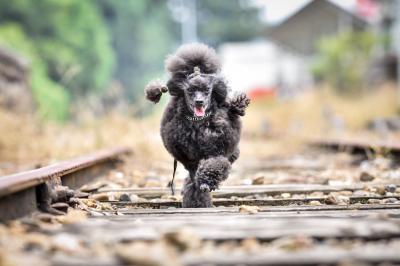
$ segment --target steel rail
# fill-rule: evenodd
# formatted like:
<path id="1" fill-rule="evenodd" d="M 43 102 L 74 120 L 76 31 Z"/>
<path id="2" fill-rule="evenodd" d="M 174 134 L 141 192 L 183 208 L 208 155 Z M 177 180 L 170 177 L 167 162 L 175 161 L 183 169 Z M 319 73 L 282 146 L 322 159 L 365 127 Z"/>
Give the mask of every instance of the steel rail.
<path id="1" fill-rule="evenodd" d="M 0 221 L 5 221 L 23 216 L 37 209 L 38 201 L 38 195 L 37 187 L 42 185 L 48 182 L 59 178 L 63 186 L 67 186 L 73 190 L 88 182 L 100 176 L 114 167 L 116 162 L 120 156 L 130 153 L 129 149 L 121 147 L 118 148 L 106 149 L 87 155 L 60 162 L 55 164 L 36 169 L 23 172 L 0 177 Z"/>
<path id="2" fill-rule="evenodd" d="M 311 146 L 323 147 L 338 150 L 349 151 L 355 153 L 361 153 L 366 154 L 379 152 L 388 153 L 396 156 L 400 156 L 400 141 L 365 141 L 361 140 L 339 139 L 315 139 L 308 142 Z"/>

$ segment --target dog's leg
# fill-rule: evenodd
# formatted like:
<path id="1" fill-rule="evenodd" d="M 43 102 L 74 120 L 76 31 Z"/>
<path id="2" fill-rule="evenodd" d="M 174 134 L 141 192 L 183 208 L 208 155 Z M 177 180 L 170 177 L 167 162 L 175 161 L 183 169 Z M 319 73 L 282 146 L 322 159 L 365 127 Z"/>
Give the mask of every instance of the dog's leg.
<path id="1" fill-rule="evenodd" d="M 162 93 L 166 93 L 168 90 L 168 88 L 159 81 L 157 80 L 151 82 L 146 86 L 145 91 L 146 98 L 154 103 L 158 103 L 160 101 L 162 94 Z"/>
<path id="2" fill-rule="evenodd" d="M 212 157 L 207 159 L 201 160 L 198 168 L 196 174 L 196 182 L 200 190 L 205 192 L 210 191 L 217 189 L 220 183 L 228 177 L 231 166 L 229 161 L 226 157 L 220 156 Z"/>
<path id="3" fill-rule="evenodd" d="M 185 208 L 199 208 L 212 207 L 212 202 L 211 198 L 210 193 L 209 191 L 203 191 L 199 190 L 199 189 L 193 181 L 191 177 L 187 177 L 185 180 L 184 187 L 182 191 L 183 196 L 182 207 Z"/>
<path id="4" fill-rule="evenodd" d="M 237 147 L 231 155 L 230 155 L 228 159 L 231 164 L 236 161 L 239 157 L 240 153 L 240 151 Z"/>

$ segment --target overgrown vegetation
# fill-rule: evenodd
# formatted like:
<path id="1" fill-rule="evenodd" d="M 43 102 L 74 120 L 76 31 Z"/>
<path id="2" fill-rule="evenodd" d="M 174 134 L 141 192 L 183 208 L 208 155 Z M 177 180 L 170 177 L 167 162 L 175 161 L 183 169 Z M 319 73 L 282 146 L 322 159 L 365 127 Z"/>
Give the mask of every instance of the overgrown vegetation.
<path id="1" fill-rule="evenodd" d="M 233 42 L 237 41 L 250 40 L 261 36 L 263 26 L 260 20 L 260 16 L 258 8 L 251 4 L 251 1 L 213 0 L 203 0 L 197 1 L 198 5 L 198 13 L 199 35 L 200 39 L 211 45 L 218 45 L 223 42 Z"/>
<path id="2" fill-rule="evenodd" d="M 366 77 L 371 58 L 370 55 L 373 48 L 377 41 L 376 37 L 370 32 L 345 32 L 336 36 L 323 38 L 318 42 L 317 46 L 318 52 L 316 60 L 313 67 L 313 73 L 316 79 L 327 82 L 332 87 L 336 89 L 340 93 L 354 94 L 360 92 L 365 86 L 364 82 Z"/>
<path id="3" fill-rule="evenodd" d="M 0 1 L 0 31 L 8 34 L 2 36 L 2 41 L 18 52 L 21 52 L 33 62 L 32 67 L 31 85 L 42 116 L 54 120 L 62 120 L 67 118 L 69 107 L 69 97 L 76 98 L 89 93 L 103 90 L 109 81 L 112 73 L 114 57 L 108 32 L 100 13 L 93 1 L 70 0 L 66 1 L 44 0 L 35 1 L 25 0 L 5 1 Z"/>
<path id="4" fill-rule="evenodd" d="M 58 83 L 51 79 L 48 75 L 48 66 L 40 57 L 38 52 L 34 44 L 24 32 L 18 24 L 12 23 L 0 25 L 0 44 L 6 48 L 15 50 L 30 61 L 31 65 L 30 78 L 30 83 L 33 91 L 33 95 L 38 107 L 38 112 L 41 117 L 48 119 L 60 121 L 67 119 L 68 109 L 70 102 L 70 97 L 67 91 Z"/>
<path id="5" fill-rule="evenodd" d="M 177 42 L 177 25 L 172 19 L 168 10 L 167 1 L 161 0 L 149 0 L 120 1 L 98 0 L 98 4 L 101 10 L 113 41 L 113 46 L 116 53 L 116 68 L 114 74 L 114 78 L 120 82 L 125 89 L 125 94 L 130 100 L 135 101 L 142 97 L 142 89 L 146 82 L 163 71 L 163 57 L 170 52 L 172 48 Z"/>

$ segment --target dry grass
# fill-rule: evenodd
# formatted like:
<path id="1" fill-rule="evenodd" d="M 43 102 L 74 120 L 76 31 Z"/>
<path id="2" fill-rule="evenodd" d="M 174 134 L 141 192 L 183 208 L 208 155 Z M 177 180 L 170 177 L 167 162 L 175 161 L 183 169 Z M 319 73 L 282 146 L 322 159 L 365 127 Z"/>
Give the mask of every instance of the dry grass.
<path id="1" fill-rule="evenodd" d="M 350 97 L 338 96 L 330 88 L 320 88 L 306 92 L 293 99 L 279 101 L 275 100 L 253 101 L 244 119 L 244 137 L 242 141 L 242 151 L 247 156 L 258 156 L 262 157 L 297 152 L 301 149 L 305 140 L 312 138 L 325 138 L 330 137 L 376 139 L 383 137 L 373 132 L 366 131 L 366 126 L 369 121 L 376 118 L 392 117 L 397 115 L 399 108 L 399 97 L 395 87 L 391 86 L 385 86 L 377 90 L 371 91 L 368 94 Z M 393 134 L 385 136 L 385 138 L 398 139 L 398 135 Z"/>
<path id="2" fill-rule="evenodd" d="M 32 116 L 18 116 L 3 110 L 0 113 L 1 128 L 0 147 L 0 174 L 10 172 L 6 169 L 10 161 L 13 165 L 23 166 L 21 168 L 30 167 L 38 163 L 45 164 L 50 162 L 88 153 L 103 148 L 119 146 L 126 146 L 131 148 L 137 155 L 138 159 L 143 158 L 145 163 L 149 157 L 157 160 L 162 160 L 168 158 L 167 152 L 163 149 L 161 140 L 158 133 L 159 123 L 159 118 L 156 116 L 143 120 L 126 117 L 116 114 L 112 114 L 99 119 L 89 119 L 75 123 L 70 123 L 63 125 L 47 123 L 41 123 Z M 15 168 L 10 170 L 15 172 Z"/>
<path id="3" fill-rule="evenodd" d="M 311 90 L 293 99 L 282 101 L 267 101 L 253 102 L 249 109 L 248 114 L 245 118 L 246 132 L 263 132 L 263 130 L 268 124 L 269 133 L 276 135 L 305 136 L 326 136 L 326 134 L 334 134 L 342 129 L 339 125 L 343 125 L 343 131 L 346 133 L 358 132 L 364 130 L 366 125 L 370 119 L 395 116 L 399 107 L 399 97 L 396 91 L 393 87 L 387 86 L 358 97 L 345 97 L 336 95 L 328 88 L 323 88 L 315 90 Z M 337 128 L 333 127 L 337 124 Z"/>
<path id="4" fill-rule="evenodd" d="M 253 156 L 263 157 L 275 154 L 296 152 L 301 146 L 304 138 L 319 136 L 360 136 L 367 122 L 372 118 L 394 116 L 398 109 L 397 95 L 395 89 L 386 87 L 361 97 L 355 98 L 345 98 L 337 96 L 327 89 L 305 93 L 295 99 L 279 102 L 275 101 L 253 102 L 250 107 L 244 121 L 244 136 L 241 143 L 242 157 L 249 158 Z M 61 125 L 46 123 L 41 123 L 32 115 L 21 116 L 2 110 L 0 114 L 0 174 L 7 172 L 7 162 L 11 162 L 15 165 L 31 164 L 36 162 L 45 163 L 78 155 L 102 148 L 121 145 L 131 147 L 143 164 L 150 164 L 152 161 L 170 159 L 162 144 L 159 134 L 159 128 L 162 106 L 160 106 L 153 116 L 143 119 L 136 119 L 117 114 L 112 114 L 99 119 L 83 118 L 78 122 Z M 344 121 L 345 131 L 339 128 L 333 129 L 332 125 L 335 118 Z"/>

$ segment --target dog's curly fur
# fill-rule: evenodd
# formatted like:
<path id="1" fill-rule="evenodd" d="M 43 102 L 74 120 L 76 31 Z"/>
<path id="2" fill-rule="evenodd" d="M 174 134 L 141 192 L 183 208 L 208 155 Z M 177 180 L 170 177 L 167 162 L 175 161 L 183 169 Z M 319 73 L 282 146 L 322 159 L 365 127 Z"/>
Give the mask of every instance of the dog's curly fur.
<path id="1" fill-rule="evenodd" d="M 166 148 L 173 157 L 184 165 L 189 172 L 189 176 L 185 181 L 183 192 L 183 207 L 212 207 L 210 192 L 218 188 L 219 184 L 227 178 L 232 164 L 239 156 L 238 144 L 240 139 L 241 127 L 240 116 L 245 115 L 245 110 L 250 101 L 245 94 L 240 94 L 232 99 L 228 99 L 228 90 L 226 82 L 220 74 L 220 65 L 215 51 L 204 44 L 190 44 L 181 46 L 175 54 L 169 56 L 166 61 L 166 68 L 171 75 L 165 87 L 160 83 L 151 83 L 145 88 L 146 98 L 155 103 L 159 101 L 163 92 L 168 91 L 172 96 L 165 110 L 161 124 L 161 137 Z M 206 91 L 205 95 L 210 92 L 207 110 L 209 116 L 199 121 L 193 121 L 186 118 L 194 113 L 190 106 L 192 95 L 190 91 L 198 89 Z"/>

